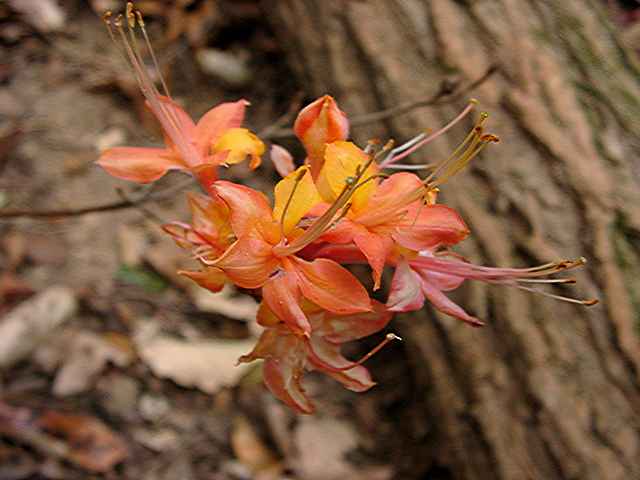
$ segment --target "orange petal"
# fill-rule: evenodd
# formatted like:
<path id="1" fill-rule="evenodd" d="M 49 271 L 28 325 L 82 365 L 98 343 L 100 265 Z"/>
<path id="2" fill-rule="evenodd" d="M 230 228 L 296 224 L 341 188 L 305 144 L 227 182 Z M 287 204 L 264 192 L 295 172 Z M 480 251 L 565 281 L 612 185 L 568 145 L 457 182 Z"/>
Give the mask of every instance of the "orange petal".
<path id="1" fill-rule="evenodd" d="M 354 362 L 348 360 L 342 356 L 339 345 L 330 343 L 314 334 L 309 341 L 309 361 L 315 368 L 331 376 L 340 382 L 348 389 L 357 392 L 363 392 L 375 385 L 371 378 L 367 369 L 361 366 L 355 366 Z"/>
<path id="2" fill-rule="evenodd" d="M 311 332 L 311 326 L 307 317 L 300 306 L 301 294 L 295 282 L 295 277 L 287 273 L 276 275 L 269 279 L 265 284 L 262 291 L 263 299 L 266 304 L 277 317 L 288 325 L 294 333 L 308 336 Z"/>
<path id="3" fill-rule="evenodd" d="M 200 286 L 213 292 L 219 292 L 223 288 L 226 281 L 226 277 L 223 271 L 214 267 L 210 267 L 202 271 L 179 271 L 178 273 L 189 278 L 194 281 Z"/>
<path id="4" fill-rule="evenodd" d="M 295 170 L 295 167 L 292 155 L 288 150 L 281 146 L 276 144 L 272 144 L 270 151 L 270 158 L 276 170 L 281 177 L 285 177 Z"/>
<path id="5" fill-rule="evenodd" d="M 369 312 L 349 315 L 337 315 L 324 311 L 317 314 L 310 315 L 312 329 L 314 336 L 319 336 L 332 343 L 342 343 L 362 338 L 368 336 L 381 330 L 389 323 L 393 315 L 384 305 L 372 299 L 373 312 Z"/>
<path id="6" fill-rule="evenodd" d="M 324 160 L 325 145 L 339 140 L 344 140 L 348 137 L 349 129 L 349 123 L 346 115 L 339 109 L 337 104 L 331 96 L 325 95 L 310 104 L 301 110 L 294 124 L 294 131 L 305 147 L 312 170 L 312 176 L 316 178 Z"/>
<path id="7" fill-rule="evenodd" d="M 265 149 L 264 143 L 254 134 L 247 129 L 243 128 L 232 128 L 225 131 L 219 139 L 213 144 L 212 151 L 215 154 L 224 152 L 228 152 L 224 163 L 231 165 L 242 162 L 250 155 L 251 161 L 250 167 L 254 169 L 258 167 L 261 161 L 260 156 L 264 153 Z"/>
<path id="8" fill-rule="evenodd" d="M 239 239 L 220 257 L 215 261 L 215 266 L 223 270 L 232 282 L 243 288 L 258 288 L 263 286 L 270 276 L 279 265 L 279 260 L 272 255 L 272 246 L 260 238 L 260 236 L 253 234 L 247 234 Z"/>
<path id="9" fill-rule="evenodd" d="M 304 296 L 319 306 L 334 313 L 341 314 L 350 314 L 371 311 L 371 302 L 366 290 L 350 272 L 332 260 L 324 259 L 316 259 L 312 263 L 293 257 L 291 259 L 283 263 L 287 270 L 293 272 L 297 275 L 299 288 Z"/>
<path id="10" fill-rule="evenodd" d="M 307 165 L 299 168 L 280 181 L 275 187 L 274 193 L 275 197 L 275 203 L 273 211 L 273 216 L 274 220 L 281 222 L 284 234 L 288 235 L 298 223 L 315 205 L 319 204 L 322 200 L 316 188 Z M 286 207 L 286 215 L 282 217 Z"/>
<path id="11" fill-rule="evenodd" d="M 250 103 L 245 100 L 240 100 L 236 102 L 223 103 L 209 110 L 198 122 L 195 129 L 195 141 L 198 148 L 203 154 L 208 154 L 211 148 L 228 129 L 240 127 L 244 118 L 245 108 Z"/>
<path id="12" fill-rule="evenodd" d="M 214 186 L 215 192 L 225 201 L 229 208 L 230 212 L 230 220 L 233 231 L 237 237 L 244 236 L 252 230 L 258 227 L 258 222 L 266 220 L 270 220 L 272 216 L 271 208 L 264 194 L 245 186 L 226 181 L 217 181 Z"/>
<path id="13" fill-rule="evenodd" d="M 385 264 L 387 258 L 393 249 L 394 243 L 390 236 L 384 235 L 379 235 L 367 232 L 358 234 L 354 236 L 354 242 L 365 256 L 372 269 L 372 274 L 374 281 L 374 291 L 380 287 L 380 280 Z"/>
<path id="14" fill-rule="evenodd" d="M 433 306 L 438 310 L 446 314 L 459 319 L 475 327 L 484 326 L 483 322 L 477 318 L 470 315 L 466 312 L 458 305 L 450 299 L 441 291 L 432 284 L 422 278 L 421 287 L 423 293 Z"/>
<path id="15" fill-rule="evenodd" d="M 355 176 L 358 168 L 362 168 L 370 158 L 352 142 L 338 141 L 326 146 L 324 157 L 325 161 L 317 181 L 318 190 L 323 199 L 332 204 L 343 190 L 349 177 Z M 356 190 L 351 199 L 353 211 L 357 213 L 365 207 L 377 186 L 375 181 L 370 181 Z M 377 173 L 377 166 L 373 162 L 367 169 L 361 179 L 361 183 Z"/>
<path id="16" fill-rule="evenodd" d="M 415 250 L 423 250 L 432 249 L 441 245 L 455 245 L 467 237 L 469 233 L 468 227 L 456 211 L 444 205 L 427 205 L 414 207 L 406 216 L 405 225 L 398 228 L 393 237 L 398 243 L 404 247 Z"/>
<path id="17" fill-rule="evenodd" d="M 406 312 L 418 310 L 422 308 L 425 301 L 425 297 L 422 291 L 422 283 L 420 278 L 417 273 L 413 270 L 405 260 L 401 260 L 398 264 L 395 270 L 391 285 L 390 293 L 386 305 L 389 310 L 393 312 Z"/>
<path id="18" fill-rule="evenodd" d="M 288 359 L 274 358 L 269 358 L 264 362 L 263 371 L 264 383 L 275 396 L 287 405 L 300 413 L 307 414 L 312 414 L 315 410 L 314 406 L 306 395 L 301 385 L 301 381 L 303 368 L 286 361 Z"/>
<path id="19" fill-rule="evenodd" d="M 103 152 L 97 162 L 102 167 L 111 175 L 118 178 L 139 183 L 150 183 L 160 178 L 168 171 L 174 169 L 186 169 L 186 167 L 178 157 L 172 156 L 169 150 L 157 148 L 119 147 L 114 147 Z"/>
<path id="20" fill-rule="evenodd" d="M 162 113 L 171 126 L 169 131 L 163 129 L 166 146 L 171 149 L 177 150 L 175 139 L 177 133 L 183 141 L 191 141 L 194 137 L 196 127 L 192 119 L 189 115 L 183 108 L 170 98 L 165 96 L 158 96 L 157 98 L 162 108 Z M 165 123 L 158 119 L 164 128 Z M 145 103 L 149 106 L 149 102 Z"/>
<path id="21" fill-rule="evenodd" d="M 192 192 L 188 192 L 187 195 L 192 217 L 192 221 L 193 229 L 210 244 L 223 251 L 235 240 L 235 237 L 230 222 L 230 213 L 227 205 L 223 200 L 218 197 L 210 197 Z"/>

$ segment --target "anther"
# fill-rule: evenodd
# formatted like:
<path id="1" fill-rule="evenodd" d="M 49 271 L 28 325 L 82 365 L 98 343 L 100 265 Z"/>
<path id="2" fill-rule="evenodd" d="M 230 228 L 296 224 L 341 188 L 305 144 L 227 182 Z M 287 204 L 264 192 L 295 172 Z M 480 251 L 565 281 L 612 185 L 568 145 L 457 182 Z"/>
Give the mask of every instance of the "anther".
<path id="1" fill-rule="evenodd" d="M 126 15 L 129 27 L 130 28 L 134 28 L 135 26 L 135 14 L 133 13 L 134 9 L 134 7 L 133 2 L 127 2 L 126 7 Z"/>

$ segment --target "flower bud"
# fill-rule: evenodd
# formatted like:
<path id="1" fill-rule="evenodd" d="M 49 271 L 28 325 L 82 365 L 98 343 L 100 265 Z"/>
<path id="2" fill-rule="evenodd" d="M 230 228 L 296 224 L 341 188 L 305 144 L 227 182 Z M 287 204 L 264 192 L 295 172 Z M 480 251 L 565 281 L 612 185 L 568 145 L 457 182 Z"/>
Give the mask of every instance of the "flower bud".
<path id="1" fill-rule="evenodd" d="M 310 104 L 300 111 L 294 125 L 294 132 L 303 144 L 306 150 L 313 177 L 317 176 L 324 160 L 324 152 L 326 144 L 341 140 L 345 140 L 348 136 L 349 128 L 349 123 L 345 113 L 341 111 L 333 98 L 329 95 L 325 95 Z"/>

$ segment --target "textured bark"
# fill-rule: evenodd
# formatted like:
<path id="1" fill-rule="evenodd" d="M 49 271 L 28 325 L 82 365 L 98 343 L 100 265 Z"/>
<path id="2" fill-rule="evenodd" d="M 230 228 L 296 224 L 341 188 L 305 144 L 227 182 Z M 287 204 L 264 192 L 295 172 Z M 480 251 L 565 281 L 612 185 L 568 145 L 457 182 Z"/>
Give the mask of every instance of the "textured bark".
<path id="1" fill-rule="evenodd" d="M 284 45 L 291 65 L 310 95 L 331 93 L 350 115 L 374 111 L 433 94 L 447 78 L 466 83 L 480 77 L 494 63 L 500 70 L 470 94 L 490 113 L 489 127 L 504 140 L 443 188 L 442 201 L 461 211 L 473 234 L 458 250 L 475 262 L 503 266 L 539 263 L 563 257 L 585 256 L 591 261 L 578 276 L 578 287 L 556 292 L 600 299 L 601 305 L 588 309 L 505 288 L 466 285 L 456 297 L 470 312 L 488 322 L 484 329 L 474 329 L 428 310 L 399 319 L 428 407 L 423 419 L 436 429 L 427 439 L 434 453 L 430 464 L 406 477 L 420 478 L 433 464 L 447 469 L 455 479 L 640 479 L 640 165 L 640 71 L 633 55 L 622 47 L 599 1 L 488 0 L 484 1 L 419 0 L 280 0 L 264 2 L 265 12 Z M 359 142 L 371 137 L 407 139 L 421 129 L 441 125 L 464 106 L 466 97 L 455 102 L 422 109 L 384 122 L 354 129 L 354 136 Z M 461 128 L 430 146 L 419 160 L 438 159 L 452 149 L 464 133 Z"/>

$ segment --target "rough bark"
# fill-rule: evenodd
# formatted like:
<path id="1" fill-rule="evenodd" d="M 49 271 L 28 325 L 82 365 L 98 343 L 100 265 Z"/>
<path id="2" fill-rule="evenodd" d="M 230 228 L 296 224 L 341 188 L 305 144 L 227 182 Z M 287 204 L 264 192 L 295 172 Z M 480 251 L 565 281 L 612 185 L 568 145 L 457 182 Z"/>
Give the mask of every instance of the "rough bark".
<path id="1" fill-rule="evenodd" d="M 485 329 L 474 329 L 428 310 L 399 319 L 428 407 L 423 419 L 437 428 L 427 439 L 434 453 L 430 465 L 444 466 L 455 479 L 640 479 L 640 150 L 640 71 L 635 57 L 621 45 L 600 1 L 493 0 L 489 1 L 419 0 L 282 0 L 264 2 L 264 10 L 285 47 L 291 65 L 310 95 L 330 92 L 350 115 L 370 112 L 434 94 L 445 79 L 471 83 L 494 64 L 499 71 L 471 93 L 490 114 L 489 128 L 504 140 L 443 188 L 442 200 L 460 211 L 472 230 L 472 237 L 458 250 L 475 262 L 491 265 L 525 265 L 584 254 L 591 262 L 578 276 L 579 287 L 557 293 L 600 298 L 601 305 L 588 309 L 505 288 L 468 285 L 456 297 L 470 312 L 488 321 Z M 358 141 L 373 137 L 407 139 L 421 129 L 441 125 L 463 107 L 468 97 L 353 130 Z M 427 148 L 426 159 L 439 159 L 454 147 L 464 133 L 461 128 Z M 408 476 L 418 478 L 427 473 L 428 465 Z"/>

